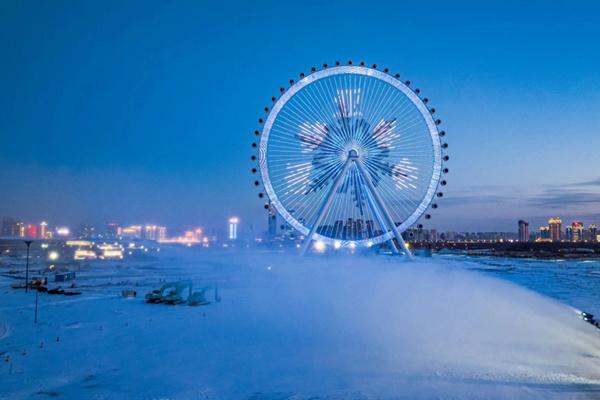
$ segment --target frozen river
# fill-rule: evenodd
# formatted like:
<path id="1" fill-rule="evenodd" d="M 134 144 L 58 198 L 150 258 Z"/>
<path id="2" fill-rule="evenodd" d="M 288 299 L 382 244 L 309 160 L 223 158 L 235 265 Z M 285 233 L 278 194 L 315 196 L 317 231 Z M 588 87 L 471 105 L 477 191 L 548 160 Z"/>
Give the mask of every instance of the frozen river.
<path id="1" fill-rule="evenodd" d="M 600 330 L 579 319 L 571 306 L 593 312 L 598 310 L 594 283 L 596 263 L 559 263 L 442 256 L 406 263 L 392 256 L 323 256 L 302 258 L 269 252 L 169 248 L 152 258 L 117 262 L 94 262 L 77 272 L 79 296 L 39 295 L 39 323 L 33 324 L 34 294 L 9 288 L 14 279 L 0 275 L 0 399 L 49 398 L 82 399 L 402 399 L 592 399 L 600 397 Z M 167 281 L 190 280 L 196 289 L 209 288 L 210 306 L 146 304 L 142 296 Z M 133 300 L 119 297 L 122 289 L 135 289 L 139 296 Z M 221 302 L 215 302 L 214 289 L 218 286 Z"/>
<path id="2" fill-rule="evenodd" d="M 438 257 L 443 259 L 456 260 L 461 260 L 460 266 L 467 269 L 481 272 L 488 275 L 507 280 L 561 301 L 572 306 L 600 317 L 600 260 L 583 260 L 579 261 L 565 260 L 510 259 L 484 256 L 476 257 L 447 255 Z"/>

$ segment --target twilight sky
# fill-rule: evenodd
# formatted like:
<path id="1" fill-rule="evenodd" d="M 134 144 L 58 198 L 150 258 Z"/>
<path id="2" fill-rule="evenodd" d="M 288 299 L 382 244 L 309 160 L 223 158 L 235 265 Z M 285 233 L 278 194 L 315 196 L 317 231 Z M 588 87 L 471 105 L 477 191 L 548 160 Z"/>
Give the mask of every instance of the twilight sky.
<path id="1" fill-rule="evenodd" d="M 0 188 L 0 214 L 36 222 L 44 218 L 51 224 L 153 222 L 181 228 L 192 225 L 222 227 L 228 215 L 238 215 L 247 229 L 264 230 L 266 219 L 250 173 L 251 136 L 262 109 L 287 80 L 325 62 L 360 60 L 385 66 L 411 80 L 431 100 L 448 134 L 451 173 L 444 200 L 427 226 L 455 230 L 516 230 L 516 219 L 526 218 L 535 226 L 551 215 L 600 224 L 600 5 L 594 1 L 409 2 L 345 1 L 286 2 L 116 1 L 21 1 L 0 2 Z"/>

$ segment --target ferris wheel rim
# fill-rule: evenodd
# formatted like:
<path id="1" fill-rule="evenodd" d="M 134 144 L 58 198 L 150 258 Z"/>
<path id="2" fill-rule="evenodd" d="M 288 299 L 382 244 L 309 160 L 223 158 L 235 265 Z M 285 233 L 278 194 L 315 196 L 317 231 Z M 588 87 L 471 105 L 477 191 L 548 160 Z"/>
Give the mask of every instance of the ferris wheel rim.
<path id="1" fill-rule="evenodd" d="M 385 72 L 364 66 L 345 65 L 330 67 L 310 73 L 295 83 L 276 100 L 269 112 L 264 122 L 259 144 L 259 167 L 264 188 L 270 202 L 280 215 L 294 228 L 304 235 L 309 235 L 310 229 L 295 218 L 280 201 L 271 181 L 267 162 L 269 138 L 272 127 L 279 113 L 290 100 L 300 91 L 312 83 L 325 78 L 337 75 L 348 74 L 360 75 L 375 78 L 387 83 L 403 93 L 417 109 L 425 121 L 433 149 L 433 165 L 430 183 L 421 201 L 411 214 L 397 227 L 400 232 L 404 232 L 416 223 L 425 212 L 433 200 L 440 181 L 442 170 L 442 147 L 437 125 L 428 108 L 418 95 L 399 79 Z M 354 245 L 369 246 L 388 241 L 394 237 L 393 231 L 389 229 L 380 235 L 366 239 L 352 240 L 338 239 L 315 233 L 311 239 L 342 247 Z"/>

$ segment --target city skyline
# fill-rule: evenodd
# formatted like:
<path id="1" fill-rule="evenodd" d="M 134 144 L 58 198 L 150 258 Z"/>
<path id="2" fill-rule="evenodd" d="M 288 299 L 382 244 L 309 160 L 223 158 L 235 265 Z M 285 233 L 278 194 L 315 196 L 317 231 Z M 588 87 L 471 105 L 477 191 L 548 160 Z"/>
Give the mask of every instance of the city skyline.
<path id="1" fill-rule="evenodd" d="M 143 11 L 131 4 L 118 5 L 111 11 L 94 2 L 67 6 L 21 2 L 2 4 L 0 31 L 5 51 L 0 71 L 7 82 L 0 99 L 4 113 L 0 121 L 3 148 L 0 154 L 0 183 L 7 194 L 0 199 L 0 215 L 18 215 L 25 221 L 51 220 L 74 226 L 83 221 L 97 226 L 110 221 L 156 221 L 167 226 L 185 226 L 191 220 L 215 226 L 233 215 L 260 231 L 267 228 L 265 211 L 255 193 L 248 160 L 253 130 L 265 104 L 280 86 L 315 64 L 352 59 L 380 63 L 409 77 L 426 92 L 443 120 L 452 155 L 445 199 L 427 227 L 463 231 L 513 231 L 516 219 L 525 219 L 535 228 L 559 212 L 564 220 L 600 221 L 600 174 L 596 167 L 600 142 L 600 117 L 594 112 L 600 105 L 600 94 L 592 89 L 600 84 L 600 58 L 593 50 L 598 32 L 598 5 L 589 1 L 574 9 L 569 3 L 506 2 L 482 6 L 470 4 L 387 5 L 389 13 L 319 3 L 305 9 L 284 4 L 256 7 L 244 3 L 221 5 L 150 3 Z M 350 24 L 364 12 L 371 13 L 360 33 Z M 573 168 L 568 159 L 576 154 L 578 168 Z M 305 30 L 305 21 L 313 21 L 315 29 Z M 334 12 L 342 14 L 333 21 L 326 17 Z M 237 8 L 236 16 L 228 12 L 230 6 Z"/>
<path id="2" fill-rule="evenodd" d="M 270 212 L 267 215 L 266 228 L 255 230 L 252 225 L 246 226 L 237 216 L 231 216 L 219 226 L 204 226 L 189 224 L 183 228 L 169 227 L 152 223 L 121 224 L 113 222 L 105 223 L 100 226 L 81 224 L 71 227 L 62 224 L 52 225 L 45 220 L 38 223 L 25 222 L 16 218 L 4 216 L 0 221 L 0 238 L 66 239 L 71 238 L 95 238 L 103 240 L 113 238 L 124 238 L 153 240 L 160 242 L 185 244 L 194 243 L 198 244 L 221 240 L 238 241 L 272 240 L 276 238 L 287 238 L 294 242 L 304 237 L 280 217 Z M 514 230 L 496 230 L 488 231 L 427 228 L 413 227 L 404 234 L 407 240 L 428 241 L 464 239 L 469 240 L 513 240 L 521 242 L 600 242 L 597 221 L 575 221 L 563 223 L 560 217 L 553 216 L 547 219 L 547 223 L 531 227 L 529 222 L 522 219 L 518 220 Z M 333 225 L 320 225 L 317 231 L 322 234 L 327 232 L 342 240 L 359 240 L 370 236 L 375 231 L 381 232 L 374 220 L 348 219 L 334 221 Z"/>

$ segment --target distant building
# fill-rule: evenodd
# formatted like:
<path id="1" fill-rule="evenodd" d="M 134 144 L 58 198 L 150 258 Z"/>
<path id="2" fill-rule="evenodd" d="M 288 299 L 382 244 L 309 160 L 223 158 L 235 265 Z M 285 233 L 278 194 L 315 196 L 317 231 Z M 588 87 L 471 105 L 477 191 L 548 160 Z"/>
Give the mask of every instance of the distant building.
<path id="1" fill-rule="evenodd" d="M 598 238 L 599 237 L 598 232 L 597 225 L 593 224 L 592 223 L 589 227 L 590 237 L 592 242 L 596 242 L 599 241 Z"/>
<path id="2" fill-rule="evenodd" d="M 572 228 L 570 225 L 566 227 L 565 232 L 565 240 L 568 242 L 572 242 L 573 240 L 573 233 Z"/>
<path id="3" fill-rule="evenodd" d="M 138 239 L 142 237 L 142 226 L 138 225 L 131 225 L 133 226 L 126 227 L 121 229 L 120 234 L 125 237 Z"/>
<path id="4" fill-rule="evenodd" d="M 453 231 L 448 231 L 443 234 L 443 240 L 452 241 L 456 239 L 457 239 L 457 232 Z"/>
<path id="5" fill-rule="evenodd" d="M 27 224 L 26 231 L 26 235 L 24 236 L 31 238 L 36 238 L 37 236 L 37 226 L 33 224 Z"/>
<path id="6" fill-rule="evenodd" d="M 437 242 L 439 240 L 438 235 L 438 233 L 436 229 L 431 229 L 430 231 L 429 240 L 432 242 Z"/>
<path id="7" fill-rule="evenodd" d="M 541 226 L 540 229 L 540 235 L 539 237 L 540 241 L 552 241 L 551 234 L 549 226 Z"/>
<path id="8" fill-rule="evenodd" d="M 550 234 L 550 238 L 552 242 L 556 242 L 561 241 L 562 237 L 562 220 L 559 218 L 550 218 L 548 222 L 549 226 Z"/>
<path id="9" fill-rule="evenodd" d="M 167 238 L 167 228 L 163 226 L 159 226 L 158 228 L 157 226 L 157 240 L 160 242 L 165 241 Z"/>
<path id="10" fill-rule="evenodd" d="M 44 221 L 42 221 L 39 226 L 39 228 L 38 232 L 39 238 L 44 239 L 48 238 L 48 224 Z"/>
<path id="11" fill-rule="evenodd" d="M 16 222 L 12 218 L 6 217 L 2 219 L 2 225 L 1 229 L 0 236 L 7 237 L 14 237 L 18 236 L 18 228 Z"/>
<path id="12" fill-rule="evenodd" d="M 94 237 L 95 232 L 95 228 L 92 226 L 85 224 L 81 224 L 77 233 L 77 236 L 81 238 L 89 239 Z"/>
<path id="13" fill-rule="evenodd" d="M 159 241 L 164 241 L 166 238 L 166 227 L 154 225 L 146 225 L 144 228 L 144 238 L 148 240 Z"/>
<path id="14" fill-rule="evenodd" d="M 120 228 L 118 224 L 114 223 L 108 223 L 107 225 L 106 232 L 107 236 L 112 237 L 114 237 L 119 236 L 120 232 Z"/>
<path id="15" fill-rule="evenodd" d="M 525 242 L 529 241 L 529 223 L 523 220 L 519 220 L 518 223 L 518 240 L 521 242 Z"/>
<path id="16" fill-rule="evenodd" d="M 26 237 L 26 225 L 22 222 L 17 222 L 16 225 L 17 233 L 18 237 L 22 237 L 20 238 Z"/>
<path id="17" fill-rule="evenodd" d="M 237 217 L 233 217 L 229 219 L 229 225 L 228 236 L 229 240 L 237 240 L 238 236 L 238 228 L 239 220 Z"/>
<path id="18" fill-rule="evenodd" d="M 582 222 L 578 221 L 573 221 L 571 225 L 567 228 L 567 232 L 571 231 L 569 232 L 571 233 L 567 235 L 567 240 L 571 241 L 572 242 L 579 242 L 583 241 L 584 231 L 584 227 Z"/>

